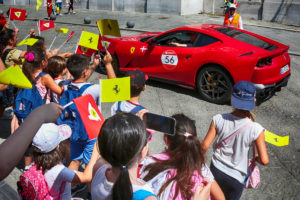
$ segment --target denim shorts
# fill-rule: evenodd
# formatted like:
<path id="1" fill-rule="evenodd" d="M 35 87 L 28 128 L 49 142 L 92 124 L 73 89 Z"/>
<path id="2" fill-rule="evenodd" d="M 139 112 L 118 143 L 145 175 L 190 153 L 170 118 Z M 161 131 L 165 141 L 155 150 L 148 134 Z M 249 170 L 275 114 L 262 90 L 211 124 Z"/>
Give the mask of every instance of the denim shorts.
<path id="1" fill-rule="evenodd" d="M 85 141 L 80 141 L 76 142 L 70 141 L 70 159 L 73 160 L 82 160 L 83 158 L 84 163 L 88 164 L 92 154 L 94 145 L 97 140 L 97 138 L 94 138 L 96 139 Z"/>

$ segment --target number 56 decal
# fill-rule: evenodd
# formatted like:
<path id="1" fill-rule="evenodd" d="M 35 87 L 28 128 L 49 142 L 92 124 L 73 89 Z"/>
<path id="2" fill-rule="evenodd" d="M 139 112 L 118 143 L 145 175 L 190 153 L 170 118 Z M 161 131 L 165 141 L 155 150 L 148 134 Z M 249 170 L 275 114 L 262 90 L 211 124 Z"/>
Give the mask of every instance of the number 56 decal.
<path id="1" fill-rule="evenodd" d="M 163 65 L 165 68 L 170 70 L 176 68 L 176 67 L 178 63 L 178 57 L 175 51 L 171 50 L 170 50 L 163 52 L 163 54 L 161 56 L 161 61 Z"/>

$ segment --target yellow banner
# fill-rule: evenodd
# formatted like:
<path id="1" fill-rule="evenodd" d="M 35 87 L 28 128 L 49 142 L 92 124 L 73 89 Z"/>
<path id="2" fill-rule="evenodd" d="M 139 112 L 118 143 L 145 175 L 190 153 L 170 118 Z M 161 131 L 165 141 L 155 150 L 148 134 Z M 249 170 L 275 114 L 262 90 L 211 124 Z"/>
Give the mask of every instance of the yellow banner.
<path id="1" fill-rule="evenodd" d="M 29 38 L 27 39 L 26 39 L 17 44 L 17 46 L 26 45 L 32 46 L 33 45 L 39 40 L 35 38 Z"/>
<path id="2" fill-rule="evenodd" d="M 43 0 L 37 0 L 36 3 L 36 12 L 38 10 L 43 3 Z"/>
<path id="3" fill-rule="evenodd" d="M 91 49 L 98 50 L 98 47 L 99 35 L 85 31 L 82 31 L 82 33 L 79 43 L 80 46 L 86 47 Z"/>
<path id="4" fill-rule="evenodd" d="M 265 130 L 265 141 L 272 144 L 276 146 L 285 146 L 289 144 L 289 136 L 279 136 L 275 134 L 270 132 L 267 130 Z"/>
<path id="5" fill-rule="evenodd" d="M 121 37 L 120 31 L 119 27 L 118 22 L 117 20 L 109 19 L 104 19 L 97 21 L 97 23 L 101 36 L 109 35 L 112 36 Z"/>
<path id="6" fill-rule="evenodd" d="M 124 77 L 124 78 L 104 79 L 101 80 L 101 102 L 112 102 L 128 100 L 130 99 L 130 77 Z"/>
<path id="7" fill-rule="evenodd" d="M 0 83 L 8 85 L 12 85 L 19 88 L 32 88 L 32 84 L 31 83 L 24 74 L 19 66 L 13 66 L 9 67 L 0 73 Z"/>
<path id="8" fill-rule="evenodd" d="M 62 28 L 54 30 L 58 33 L 63 33 L 64 34 L 68 33 L 69 29 L 65 28 Z"/>

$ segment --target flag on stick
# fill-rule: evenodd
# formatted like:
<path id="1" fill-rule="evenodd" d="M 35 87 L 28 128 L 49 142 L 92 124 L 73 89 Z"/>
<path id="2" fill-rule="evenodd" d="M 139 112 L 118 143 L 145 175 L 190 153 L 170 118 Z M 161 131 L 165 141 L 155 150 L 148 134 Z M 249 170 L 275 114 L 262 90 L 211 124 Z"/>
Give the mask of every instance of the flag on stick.
<path id="1" fill-rule="evenodd" d="M 109 51 L 112 56 L 115 52 L 117 44 L 114 42 L 109 40 L 111 39 L 107 38 L 103 38 L 103 36 L 101 40 L 99 40 L 98 50 L 99 49 L 101 51 Z"/>
<path id="2" fill-rule="evenodd" d="M 267 130 L 265 130 L 265 141 L 272 144 L 276 146 L 285 146 L 289 144 L 289 136 L 279 136 L 275 134 L 270 132 Z"/>
<path id="3" fill-rule="evenodd" d="M 65 28 L 59 28 L 61 29 L 56 29 L 55 32 L 59 33 L 63 33 L 64 34 L 68 33 L 69 29 Z"/>
<path id="4" fill-rule="evenodd" d="M 12 20 L 24 21 L 26 17 L 26 10 L 19 9 L 15 8 L 10 8 L 9 11 L 9 19 Z"/>
<path id="5" fill-rule="evenodd" d="M 112 102 L 128 100 L 130 99 L 130 77 L 125 77 L 123 78 L 105 79 L 101 79 L 101 101 L 104 102 Z"/>
<path id="6" fill-rule="evenodd" d="M 11 66 L 1 72 L 0 75 L 0 83 L 8 85 L 12 85 L 19 88 L 24 88 L 29 89 L 27 88 L 32 88 L 32 84 L 31 83 L 24 74 L 21 69 L 20 66 Z"/>
<path id="7" fill-rule="evenodd" d="M 38 27 L 39 31 L 42 31 L 40 32 L 51 29 L 55 27 L 54 21 L 51 20 L 47 21 L 39 20 Z"/>
<path id="8" fill-rule="evenodd" d="M 64 45 L 65 43 L 69 42 L 71 38 L 72 38 L 75 33 L 75 31 L 72 31 L 65 41 L 64 41 L 58 49 L 61 49 Z"/>
<path id="9" fill-rule="evenodd" d="M 38 10 L 43 3 L 43 1 L 41 0 L 36 0 L 36 11 L 38 11 Z"/>
<path id="10" fill-rule="evenodd" d="M 79 45 L 84 47 L 96 50 L 98 50 L 98 47 L 99 35 L 85 31 L 82 31 L 81 37 L 80 38 Z"/>
<path id="11" fill-rule="evenodd" d="M 90 94 L 82 96 L 81 96 L 73 100 L 79 113 L 88 135 L 90 140 L 96 138 L 97 138 L 103 123 L 104 123 L 104 119 L 98 108 L 94 99 Z"/>
<path id="12" fill-rule="evenodd" d="M 26 45 L 32 46 L 33 45 L 39 40 L 35 38 L 28 38 L 21 41 L 21 42 L 17 44 L 17 46 Z"/>
<path id="13" fill-rule="evenodd" d="M 78 45 L 76 50 L 75 53 L 77 54 L 81 54 L 85 55 L 89 57 L 93 57 L 91 56 L 97 52 L 96 50 L 85 47 Z"/>
<path id="14" fill-rule="evenodd" d="M 97 21 L 97 23 L 101 36 L 109 35 L 112 36 L 121 37 L 120 31 L 119 27 L 118 22 L 117 20 L 109 19 L 104 19 Z"/>

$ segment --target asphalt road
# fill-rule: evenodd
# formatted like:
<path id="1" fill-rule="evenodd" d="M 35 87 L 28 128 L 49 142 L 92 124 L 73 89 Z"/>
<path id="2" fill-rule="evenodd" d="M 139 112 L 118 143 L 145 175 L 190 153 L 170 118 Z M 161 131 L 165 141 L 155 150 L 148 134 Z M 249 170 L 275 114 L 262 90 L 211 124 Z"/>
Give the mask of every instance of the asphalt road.
<path id="1" fill-rule="evenodd" d="M 300 56 L 291 56 L 291 65 L 292 75 L 287 86 L 270 99 L 257 107 L 255 111 L 256 117 L 256 121 L 263 125 L 268 130 L 281 136 L 290 136 L 290 142 L 288 146 L 278 147 L 267 143 L 270 160 L 269 166 L 260 166 L 262 186 L 258 189 L 252 190 L 245 190 L 241 199 L 300 199 L 300 137 L 299 133 L 300 127 L 300 97 L 300 68 Z M 196 124 L 199 138 L 203 139 L 208 129 L 212 118 L 215 114 L 229 112 L 233 109 L 229 106 L 225 105 L 216 105 L 201 100 L 195 91 L 149 80 L 146 91 L 142 93 L 140 103 L 153 113 L 169 116 L 175 113 L 183 113 L 196 120 Z M 125 13 L 99 12 L 88 12 L 90 18 L 110 18 L 119 19 L 120 27 L 124 27 L 126 20 L 134 18 L 137 29 L 153 31 L 162 31 L 185 24 L 192 23 L 197 19 L 202 23 L 220 23 L 221 18 L 199 17 L 198 15 L 192 16 L 173 17 L 162 15 L 148 15 Z M 259 22 L 263 27 L 251 25 L 252 21 L 245 21 L 245 29 L 265 36 L 291 46 L 292 52 L 300 52 L 300 32 L 292 30 L 288 27 L 275 24 L 271 24 Z M 95 26 L 83 26 L 81 22 L 87 11 L 77 11 L 77 15 L 58 17 L 56 21 L 56 28 L 61 27 L 68 28 L 75 31 L 75 34 L 71 41 L 63 46 L 60 52 L 74 52 L 82 28 L 91 32 L 98 33 L 98 28 Z M 22 40 L 26 35 L 29 28 L 36 27 L 36 21 L 30 20 L 23 22 L 14 22 L 20 30 L 19 40 Z M 164 147 L 161 133 L 155 133 L 154 138 L 150 146 L 151 153 L 156 153 L 162 151 Z M 12 189 L 12 194 L 16 189 L 16 181 L 20 172 L 16 169 L 12 173 L 5 181 Z M 0 120 L 1 134 L 2 142 L 8 134 L 9 128 L 9 120 Z M 49 46 L 55 35 L 54 31 L 49 31 L 42 32 L 41 36 L 45 37 L 47 46 Z M 102 110 L 104 117 L 109 117 L 111 103 L 102 103 Z M 66 39 L 67 35 L 59 35 L 52 48 L 57 48 Z M 97 83 L 99 74 L 95 72 L 89 81 Z M 132 34 L 136 32 L 124 29 L 120 32 L 124 35 Z M 212 155 L 212 150 L 207 151 L 207 163 L 210 163 L 210 159 Z M 0 198 L 7 199 L 1 196 L 1 184 L 0 187 Z M 39 17 L 44 15 L 40 12 Z M 271 26 L 277 27 L 272 30 Z M 76 23 L 82 25 L 74 25 Z"/>

